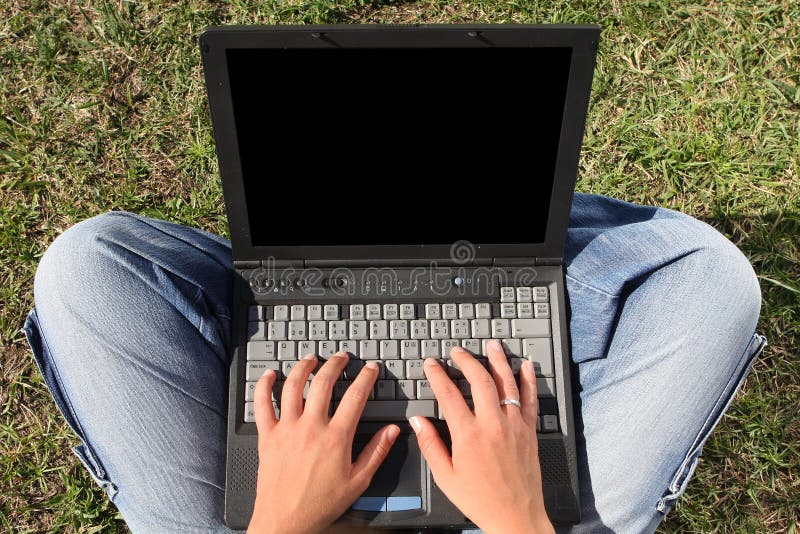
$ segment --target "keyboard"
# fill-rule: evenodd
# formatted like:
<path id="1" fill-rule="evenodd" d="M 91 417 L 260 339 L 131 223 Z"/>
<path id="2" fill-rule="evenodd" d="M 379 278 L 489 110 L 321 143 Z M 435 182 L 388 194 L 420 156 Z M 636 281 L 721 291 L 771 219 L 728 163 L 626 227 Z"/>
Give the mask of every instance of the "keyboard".
<path id="1" fill-rule="evenodd" d="M 470 385 L 450 356 L 451 347 L 460 346 L 470 352 L 488 369 L 485 345 L 491 339 L 501 340 L 510 366 L 518 381 L 521 364 L 526 359 L 534 361 L 539 401 L 538 432 L 559 432 L 556 397 L 549 290 L 546 286 L 531 287 L 501 287 L 499 302 L 463 302 L 364 304 L 292 304 L 249 307 L 246 353 L 244 423 L 254 423 L 254 394 L 256 382 L 267 369 L 275 370 L 278 378 L 273 389 L 273 405 L 279 418 L 280 408 L 280 393 L 283 382 L 302 356 L 312 353 L 324 359 L 340 351 L 349 352 L 350 360 L 332 393 L 332 413 L 349 385 L 368 360 L 379 360 L 379 375 L 360 421 L 399 421 L 415 415 L 444 420 L 423 370 L 423 359 L 431 357 L 439 360 L 471 405 Z"/>

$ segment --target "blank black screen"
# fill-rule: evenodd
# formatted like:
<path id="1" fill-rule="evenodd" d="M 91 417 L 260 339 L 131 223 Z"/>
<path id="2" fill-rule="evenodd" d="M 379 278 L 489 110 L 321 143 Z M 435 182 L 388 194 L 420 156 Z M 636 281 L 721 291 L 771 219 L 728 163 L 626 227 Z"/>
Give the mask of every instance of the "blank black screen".
<path id="1" fill-rule="evenodd" d="M 226 52 L 250 228 L 253 246 L 309 245 L 448 244 L 462 239 L 478 244 L 507 243 L 540 243 L 544 241 L 571 57 L 570 48 L 456 48 L 346 49 L 231 49 Z"/>

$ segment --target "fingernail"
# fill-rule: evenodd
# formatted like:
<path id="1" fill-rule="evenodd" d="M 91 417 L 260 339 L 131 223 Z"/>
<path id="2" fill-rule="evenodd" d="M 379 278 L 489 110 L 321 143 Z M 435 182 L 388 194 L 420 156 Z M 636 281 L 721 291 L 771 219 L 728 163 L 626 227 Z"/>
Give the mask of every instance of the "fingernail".
<path id="1" fill-rule="evenodd" d="M 424 366 L 433 367 L 431 366 L 438 365 L 438 364 L 437 360 L 429 357 L 424 359 Z"/>
<path id="2" fill-rule="evenodd" d="M 502 346 L 500 341 L 498 340 L 491 340 L 489 343 L 490 347 L 496 350 L 502 350 Z"/>
<path id="3" fill-rule="evenodd" d="M 398 436 L 400 432 L 400 429 L 396 426 L 390 426 L 387 432 L 387 437 L 388 437 L 390 441 L 394 441 Z"/>
<path id="4" fill-rule="evenodd" d="M 466 352 L 466 350 L 459 346 L 455 346 L 451 348 L 450 352 L 451 354 L 454 352 Z"/>
<path id="5" fill-rule="evenodd" d="M 265 370 L 261 377 L 261 379 L 265 379 L 266 378 L 268 374 L 273 374 L 276 372 L 272 369 L 269 369 Z"/>
<path id="6" fill-rule="evenodd" d="M 375 361 L 370 361 L 364 366 L 371 369 L 377 369 L 378 367 L 378 363 Z"/>
<path id="7" fill-rule="evenodd" d="M 308 354 L 304 356 L 303 355 L 303 359 L 310 360 L 316 359 L 316 355 L 312 354 Z"/>
<path id="8" fill-rule="evenodd" d="M 416 433 L 420 432 L 421 428 L 421 425 L 417 418 L 419 416 L 414 416 L 409 419 L 409 421 L 412 427 L 415 432 Z"/>
<path id="9" fill-rule="evenodd" d="M 348 358 L 349 360 L 349 354 L 346 352 L 342 351 L 337 353 L 333 355 L 336 357 L 344 358 Z"/>

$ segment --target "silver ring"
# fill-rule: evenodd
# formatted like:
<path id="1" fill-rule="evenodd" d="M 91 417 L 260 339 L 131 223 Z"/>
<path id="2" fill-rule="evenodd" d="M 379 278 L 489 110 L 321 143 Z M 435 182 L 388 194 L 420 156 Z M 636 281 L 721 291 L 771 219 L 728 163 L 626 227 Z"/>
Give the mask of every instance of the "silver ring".
<path id="1" fill-rule="evenodd" d="M 521 405 L 519 401 L 519 400 L 507 398 L 500 401 L 501 406 L 502 405 L 511 405 L 516 406 L 516 407 L 521 409 Z"/>

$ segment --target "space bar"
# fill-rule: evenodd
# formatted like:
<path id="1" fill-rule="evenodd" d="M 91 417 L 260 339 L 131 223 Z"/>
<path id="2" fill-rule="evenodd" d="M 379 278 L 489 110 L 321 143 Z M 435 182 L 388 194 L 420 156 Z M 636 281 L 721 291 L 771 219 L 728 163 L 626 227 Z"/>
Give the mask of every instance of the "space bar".
<path id="1" fill-rule="evenodd" d="M 437 417 L 436 410 L 436 402 L 432 400 L 396 400 L 394 401 L 370 401 L 366 403 L 364 411 L 361 417 L 361 421 L 395 421 L 404 420 L 412 416 Z"/>

